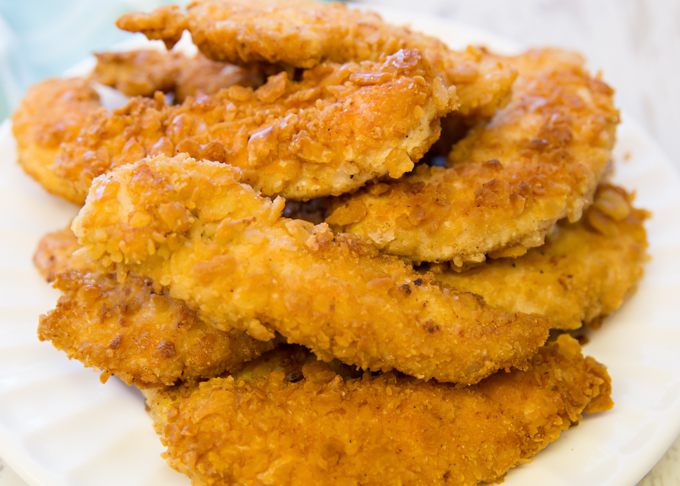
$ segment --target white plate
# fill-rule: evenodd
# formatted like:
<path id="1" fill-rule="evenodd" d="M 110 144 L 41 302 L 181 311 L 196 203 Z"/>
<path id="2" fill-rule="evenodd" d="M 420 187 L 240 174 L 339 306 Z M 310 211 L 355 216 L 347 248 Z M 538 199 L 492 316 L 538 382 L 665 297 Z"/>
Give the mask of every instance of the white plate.
<path id="1" fill-rule="evenodd" d="M 86 486 L 189 485 L 189 480 L 168 468 L 159 456 L 163 449 L 145 413 L 141 394 L 113 379 L 103 386 L 95 373 L 35 338 L 38 315 L 52 308 L 59 294 L 46 285 L 31 264 L 31 257 L 39 238 L 46 232 L 64 227 L 77 211 L 75 207 L 47 194 L 18 168 L 9 122 L 0 126 L 0 456 L 32 486 Z M 669 161 L 638 125 L 624 116 L 615 153 L 616 181 L 637 192 L 637 204 L 655 212 L 647 226 L 653 259 L 635 297 L 619 312 L 607 320 L 601 330 L 593 334 L 584 351 L 608 365 L 613 380 L 614 410 L 587 418 L 536 457 L 533 463 L 510 471 L 504 486 L 558 485 L 635 485 L 660 458 L 680 431 L 680 185 L 680 178 Z M 412 23 L 415 28 L 440 37 L 454 47 L 464 46 L 467 42 L 482 43 L 502 52 L 516 52 L 518 46 L 470 28 L 419 14 L 380 9 L 390 21 Z"/>

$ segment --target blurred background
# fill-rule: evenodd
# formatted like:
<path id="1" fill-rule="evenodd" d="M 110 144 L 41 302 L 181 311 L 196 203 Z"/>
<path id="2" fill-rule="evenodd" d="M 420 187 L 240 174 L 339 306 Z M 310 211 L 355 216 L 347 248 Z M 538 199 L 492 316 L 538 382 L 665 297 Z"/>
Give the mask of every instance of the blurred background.
<path id="1" fill-rule="evenodd" d="M 362 6 L 379 5 L 412 10 L 454 20 L 480 28 L 527 46 L 551 45 L 576 49 L 585 55 L 592 70 L 602 70 L 604 79 L 617 89 L 617 104 L 627 116 L 641 124 L 661 146 L 680 170 L 680 2 L 676 0 L 512 0 L 357 0 Z M 129 34 L 117 30 L 113 22 L 122 13 L 134 10 L 150 10 L 165 3 L 186 4 L 184 0 L 0 0 L 0 121 L 9 116 L 29 86 L 39 80 L 60 74 L 95 51 L 102 51 L 128 38 Z M 676 442 L 658 466 L 641 482 L 639 486 L 680 486 L 680 440 Z M 0 486 L 25 485 L 2 462 L 0 457 Z"/>

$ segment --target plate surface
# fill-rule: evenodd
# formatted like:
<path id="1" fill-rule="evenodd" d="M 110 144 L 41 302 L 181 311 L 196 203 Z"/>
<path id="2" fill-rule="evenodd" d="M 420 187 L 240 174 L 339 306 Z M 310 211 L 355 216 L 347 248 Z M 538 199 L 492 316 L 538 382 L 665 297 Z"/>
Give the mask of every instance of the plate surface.
<path id="1" fill-rule="evenodd" d="M 144 410 L 142 395 L 113 378 L 105 385 L 99 383 L 98 374 L 56 351 L 49 343 L 40 343 L 35 335 L 39 315 L 53 307 L 59 293 L 48 287 L 30 262 L 38 240 L 44 233 L 65 227 L 78 208 L 46 193 L 19 168 L 9 122 L 0 125 L 0 456 L 32 486 L 139 486 L 143 485 L 188 486 L 190 480 L 168 468 L 159 456 L 163 449 Z M 652 258 L 637 294 L 596 333 L 592 333 L 584 351 L 609 366 L 613 381 L 614 410 L 587 418 L 536 457 L 531 464 L 514 469 L 507 475 L 504 486 L 562 485 L 633 486 L 656 463 L 680 432 L 680 223 L 680 178 L 670 162 L 643 130 L 624 115 L 614 156 L 616 166 L 615 181 L 637 192 L 637 205 L 655 213 L 647 225 Z M 414 28 L 439 37 L 454 47 L 463 47 L 468 43 L 484 44 L 502 53 L 518 52 L 519 46 L 472 28 L 412 12 L 378 9 L 389 21 L 412 24 Z"/>

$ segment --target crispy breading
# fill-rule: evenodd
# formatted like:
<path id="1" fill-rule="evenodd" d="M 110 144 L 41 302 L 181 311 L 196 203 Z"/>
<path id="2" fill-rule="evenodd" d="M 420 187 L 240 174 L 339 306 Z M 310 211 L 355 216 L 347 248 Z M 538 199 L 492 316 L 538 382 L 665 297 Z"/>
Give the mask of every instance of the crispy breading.
<path id="1" fill-rule="evenodd" d="M 114 88 L 129 96 L 152 96 L 155 91 L 174 92 L 176 101 L 181 102 L 189 96 L 204 94 L 209 95 L 234 85 L 257 88 L 264 83 L 264 77 L 258 72 L 230 64 L 212 61 L 200 54 L 190 57 L 175 51 L 165 52 L 147 49 L 129 51 L 96 53 L 97 63 L 91 75 L 92 80 Z"/>
<path id="2" fill-rule="evenodd" d="M 77 139 L 61 147 L 54 167 L 61 176 L 71 181 L 84 198 L 93 178 L 115 167 L 136 161 L 147 155 L 186 153 L 194 157 L 226 163 L 243 169 L 245 181 L 267 195 L 280 194 L 293 199 L 306 199 L 332 194 L 340 194 L 360 187 L 370 180 L 382 176 L 399 177 L 410 170 L 439 136 L 441 118 L 455 107 L 455 93 L 444 87 L 441 77 L 417 51 L 403 50 L 378 62 L 320 65 L 304 73 L 301 81 L 291 81 L 284 72 L 270 78 L 265 85 L 256 90 L 235 86 L 214 95 L 187 99 L 182 105 L 168 106 L 163 99 L 133 98 L 124 109 L 101 111 L 85 123 Z"/>
<path id="3" fill-rule="evenodd" d="M 131 96 L 150 96 L 156 91 L 174 91 L 177 99 L 182 100 L 189 96 L 204 94 L 213 94 L 224 88 L 234 85 L 257 87 L 262 84 L 262 76 L 254 71 L 249 71 L 239 67 L 211 61 L 200 55 L 190 59 L 180 53 L 164 53 L 148 50 L 125 52 L 96 54 L 98 62 L 90 79 L 75 78 L 67 79 L 48 79 L 30 88 L 13 117 L 13 132 L 17 141 L 18 159 L 24 170 L 48 191 L 77 204 L 84 204 L 86 191 L 73 184 L 75 174 L 56 173 L 53 165 L 61 143 L 75 140 L 90 116 L 102 109 L 99 97 L 94 88 L 93 81 L 114 87 Z"/>
<path id="4" fill-rule="evenodd" d="M 470 485 L 498 480 L 512 467 L 526 462 L 573 424 L 578 424 L 583 414 L 607 410 L 612 407 L 610 378 L 605 367 L 590 357 L 584 358 L 577 341 L 565 334 L 555 342 L 541 348 L 526 372 L 498 373 L 474 386 L 462 389 L 446 384 L 417 380 L 392 371 L 376 376 L 366 372 L 358 377 L 349 367 L 318 362 L 305 348 L 282 347 L 259 358 L 232 377 L 213 379 L 198 386 L 145 391 L 152 418 L 167 450 L 164 456 L 171 467 L 189 476 L 194 486 L 277 484 L 281 486 L 302 484 L 423 485 L 455 484 Z"/>
<path id="5" fill-rule="evenodd" d="M 25 171 L 49 192 L 76 203 L 84 203 L 84 197 L 75 190 L 69 182 L 55 173 L 52 167 L 59 145 L 65 141 L 74 140 L 88 116 L 101 107 L 99 96 L 93 87 L 92 83 L 84 79 L 75 78 L 71 79 L 49 79 L 39 83 L 30 88 L 12 117 L 12 130 L 17 142 L 18 161 Z"/>
<path id="6" fill-rule="evenodd" d="M 545 245 L 530 250 L 523 256 L 516 258 L 491 259 L 470 270 L 460 273 L 450 270 L 436 275 L 437 279 L 454 287 L 480 295 L 491 306 L 513 312 L 535 313 L 549 317 L 552 328 L 565 330 L 578 329 L 584 324 L 597 329 L 605 317 L 617 310 L 635 291 L 644 273 L 644 265 L 648 259 L 646 233 L 643 224 L 649 212 L 632 207 L 632 196 L 621 188 L 604 184 L 598 188 L 594 205 L 587 210 L 584 219 L 577 223 L 560 222 L 554 235 L 549 236 Z"/>
<path id="7" fill-rule="evenodd" d="M 182 52 L 163 52 L 150 49 L 140 49 L 131 51 L 94 53 L 97 62 L 91 74 L 91 80 L 114 88 L 129 96 L 152 96 L 155 91 L 169 92 L 175 90 L 177 68 L 187 58 Z"/>
<path id="8" fill-rule="evenodd" d="M 226 371 L 237 371 L 242 364 L 275 347 L 277 341 L 263 342 L 254 340 L 241 331 L 227 332 L 216 330 L 199 319 L 195 313 L 154 289 L 150 281 L 131 276 L 123 283 L 117 282 L 115 274 L 99 273 L 83 253 L 72 253 L 81 248 L 70 229 L 46 235 L 41 241 L 34 259 L 41 273 L 63 293 L 55 309 L 40 317 L 38 336 L 41 341 L 48 340 L 58 349 L 88 366 L 101 370 L 104 382 L 110 374 L 117 376 L 128 385 L 134 384 L 139 387 L 173 385 L 179 380 L 192 381 L 218 376 Z"/>
<path id="9" fill-rule="evenodd" d="M 376 184 L 334 202 L 327 222 L 339 230 L 350 232 L 369 239 L 382 250 L 418 262 L 452 261 L 456 266 L 483 261 L 486 256 L 517 256 L 543 243 L 545 235 L 560 218 L 568 217 L 572 222 L 580 219 L 584 208 L 590 204 L 597 184 L 606 172 L 619 118 L 612 102 L 613 90 L 598 78 L 592 77 L 584 70 L 582 58 L 575 54 L 554 49 L 530 51 L 506 61 L 518 68 L 519 76 L 513 89 L 512 101 L 489 121 L 476 126 L 453 149 L 448 159 L 448 168 L 419 166 L 416 171 L 397 181 Z"/>
<path id="10" fill-rule="evenodd" d="M 377 61 L 383 54 L 392 54 L 401 49 L 418 49 L 444 74 L 447 85 L 455 85 L 461 100 L 460 114 L 465 115 L 490 116 L 506 99 L 516 74 L 514 70 L 500 59 L 486 58 L 480 50 L 471 48 L 465 51 L 456 51 L 449 48 L 439 39 L 415 32 L 406 27 L 386 24 L 377 13 L 349 9 L 340 3 L 326 3 L 304 0 L 209 0 L 190 3 L 185 15 L 175 6 L 163 6 L 151 13 L 132 13 L 123 15 L 116 21 L 119 28 L 133 32 L 142 32 L 150 39 L 161 39 L 170 47 L 180 39 L 183 30 L 189 30 L 196 45 L 208 58 L 237 64 L 270 63 L 282 64 L 302 68 L 311 68 L 323 62 Z"/>
<path id="11" fill-rule="evenodd" d="M 162 40 L 165 44 L 168 50 L 172 49 L 181 38 L 184 30 L 186 29 L 186 20 L 184 15 L 180 11 L 178 6 L 174 5 L 170 5 L 157 8 L 153 13 L 149 15 L 138 13 L 125 14 L 116 21 L 116 25 L 123 30 L 127 30 L 133 32 L 142 32 L 150 40 Z"/>
<path id="12" fill-rule="evenodd" d="M 160 156 L 118 168 L 94 181 L 85 205 L 71 226 L 90 256 L 106 267 L 116 262 L 120 277 L 129 270 L 168 288 L 169 294 L 197 310 L 200 317 L 221 329 L 241 328 L 260 340 L 272 339 L 276 330 L 291 342 L 306 345 L 327 362 L 334 358 L 368 369 L 386 371 L 394 368 L 417 377 L 472 384 L 499 369 L 523 366 L 546 339 L 549 325 L 546 319 L 524 314 L 509 314 L 489 308 L 476 296 L 437 283 L 432 275 L 421 275 L 395 257 L 381 255 L 373 245 L 353 235 L 332 233 L 326 224 L 318 225 L 280 217 L 285 203 L 282 197 L 273 202 L 257 194 L 250 186 L 239 184 L 239 171 L 224 164 L 194 160 L 182 155 L 171 158 Z"/>
<path id="13" fill-rule="evenodd" d="M 212 61 L 199 54 L 192 58 L 188 59 L 180 65 L 176 72 L 175 98 L 178 102 L 182 102 L 190 96 L 195 97 L 202 94 L 211 95 L 231 86 L 240 86 L 257 88 L 263 85 L 266 80 L 264 74 L 277 74 L 266 69 L 259 70 L 247 69 L 231 64 Z"/>
<path id="14" fill-rule="evenodd" d="M 98 271 L 95 263 L 90 260 L 84 251 L 78 251 L 84 248 L 78 244 L 77 239 L 70 228 L 68 227 L 61 230 L 49 233 L 41 238 L 33 258 L 33 262 L 35 266 L 48 283 L 52 283 L 60 273 L 76 270 L 77 271 L 90 273 Z"/>

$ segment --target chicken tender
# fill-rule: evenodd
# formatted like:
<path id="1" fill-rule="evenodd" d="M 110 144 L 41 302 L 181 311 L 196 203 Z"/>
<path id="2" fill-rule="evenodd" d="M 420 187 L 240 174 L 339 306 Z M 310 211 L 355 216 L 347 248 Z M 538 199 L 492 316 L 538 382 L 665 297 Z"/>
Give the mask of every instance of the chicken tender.
<path id="1" fill-rule="evenodd" d="M 179 381 L 195 381 L 238 370 L 242 364 L 275 347 L 277 340 L 265 342 L 254 340 L 241 331 L 222 332 L 209 326 L 198 318 L 195 313 L 154 289 L 150 281 L 135 277 L 128 277 L 124 283 L 119 283 L 114 274 L 96 272 L 95 265 L 81 252 L 73 254 L 81 248 L 72 232 L 68 229 L 46 235 L 41 241 L 34 259 L 41 273 L 63 293 L 55 309 L 40 317 L 38 336 L 41 341 L 49 340 L 58 349 L 88 366 L 101 370 L 103 382 L 111 375 L 117 376 L 128 385 L 134 384 L 139 387 L 172 385 Z"/>
<path id="2" fill-rule="evenodd" d="M 78 78 L 71 79 L 48 79 L 30 88 L 13 116 L 12 129 L 17 142 L 18 160 L 24 171 L 38 182 L 49 192 L 72 202 L 83 204 L 84 198 L 69 182 L 55 172 L 52 166 L 56 156 L 58 148 L 62 142 L 74 140 L 88 116 L 101 108 L 99 97 L 90 81 Z"/>
<path id="3" fill-rule="evenodd" d="M 210 95 L 234 85 L 257 88 L 265 82 L 261 73 L 230 64 L 212 61 L 200 54 L 189 57 L 180 52 L 164 52 L 146 49 L 132 51 L 96 53 L 97 63 L 91 75 L 92 80 L 114 88 L 129 96 L 152 96 L 155 91 L 174 92 L 176 101 L 182 102 L 189 96 L 196 96 L 200 94 Z"/>
<path id="4" fill-rule="evenodd" d="M 85 123 L 75 141 L 62 145 L 55 164 L 58 174 L 71 181 L 84 199 L 93 178 L 115 167 L 136 161 L 147 155 L 186 153 L 192 156 L 233 165 L 243 169 L 245 182 L 267 195 L 281 194 L 292 199 L 304 200 L 332 194 L 337 195 L 361 187 L 369 180 L 385 176 L 396 178 L 409 171 L 440 135 L 440 118 L 455 108 L 455 90 L 445 88 L 439 75 L 418 51 L 402 50 L 377 62 L 352 63 L 341 65 L 324 64 L 304 73 L 301 81 L 291 81 L 284 72 L 270 78 L 265 85 L 256 90 L 233 86 L 214 95 L 189 98 L 182 105 L 168 106 L 162 99 L 133 98 L 126 107 L 112 111 L 100 111 Z"/>
<path id="5" fill-rule="evenodd" d="M 552 328 L 567 330 L 578 329 L 584 324 L 597 329 L 604 318 L 614 312 L 635 292 L 638 282 L 644 274 L 643 266 L 648 259 L 646 233 L 642 223 L 648 216 L 647 211 L 632 208 L 632 196 L 620 188 L 605 184 L 598 188 L 594 204 L 586 211 L 584 219 L 577 223 L 559 223 L 556 231 L 543 246 L 529 250 L 526 255 L 516 258 L 490 259 L 476 268 L 460 273 L 449 271 L 435 275 L 437 279 L 454 287 L 481 295 L 489 305 L 511 312 L 535 313 L 549 317 Z"/>
<path id="6" fill-rule="evenodd" d="M 582 58 L 575 54 L 554 49 L 530 51 L 506 61 L 518 68 L 519 74 L 510 104 L 495 115 L 491 121 L 481 123 L 453 148 L 448 159 L 448 168 L 419 166 L 415 172 L 397 181 L 372 185 L 361 191 L 334 201 L 326 221 L 336 229 L 356 234 L 369 239 L 383 251 L 418 262 L 452 261 L 455 266 L 484 261 L 487 254 L 493 257 L 516 257 L 543 243 L 546 234 L 558 220 L 567 217 L 573 222 L 580 220 L 584 208 L 590 204 L 597 184 L 606 173 L 619 116 L 612 102 L 613 90 L 598 78 L 591 77 L 584 69 Z"/>
<path id="7" fill-rule="evenodd" d="M 130 96 L 150 96 L 156 91 L 175 91 L 176 98 L 182 100 L 189 96 L 215 93 L 221 89 L 236 85 L 257 87 L 262 84 L 261 74 L 235 66 L 211 61 L 202 56 L 189 58 L 179 53 L 164 53 L 148 50 L 97 54 L 98 63 L 90 79 L 50 79 L 33 86 L 28 92 L 13 117 L 13 130 L 17 143 L 19 162 L 27 173 L 43 186 L 47 191 L 80 205 L 84 203 L 86 192 L 73 184 L 73 178 L 56 171 L 53 166 L 60 146 L 63 142 L 74 141 L 90 116 L 103 109 L 93 83 L 99 83 L 113 87 Z"/>
<path id="8" fill-rule="evenodd" d="M 117 22 L 119 28 L 133 32 L 142 32 L 150 39 L 162 39 L 169 48 L 177 42 L 185 29 L 191 32 L 193 41 L 206 56 L 214 60 L 246 65 L 263 62 L 288 65 L 300 68 L 311 68 L 323 62 L 378 61 L 383 54 L 393 54 L 402 49 L 417 49 L 441 71 L 448 86 L 455 85 L 461 101 L 460 115 L 490 116 L 506 100 L 517 72 L 501 60 L 485 57 L 481 51 L 470 47 L 465 51 L 453 51 L 438 39 L 415 32 L 405 27 L 387 24 L 375 13 L 350 9 L 340 3 L 326 3 L 304 0 L 208 0 L 189 4 L 185 15 L 175 6 L 163 6 L 149 14 L 141 13 L 124 14 Z"/>
<path id="9" fill-rule="evenodd" d="M 395 372 L 359 375 L 347 366 L 317 362 L 305 348 L 282 347 L 258 359 L 232 377 L 216 378 L 197 386 L 145 391 L 147 404 L 167 451 L 164 456 L 170 466 L 190 477 L 193 485 L 272 484 L 384 485 L 389 484 L 430 485 L 450 484 L 467 485 L 498 480 L 511 468 L 524 462 L 558 438 L 562 431 L 579 422 L 583 413 L 601 412 L 612 407 L 610 379 L 605 367 L 590 357 L 584 358 L 577 341 L 565 334 L 539 350 L 527 371 L 497 374 L 472 387 L 461 389 L 451 385 L 421 381 Z"/>
<path id="10" fill-rule="evenodd" d="M 196 161 L 181 154 L 173 158 L 159 156 L 118 168 L 94 181 L 85 205 L 71 226 L 90 256 L 105 267 L 115 264 L 119 277 L 130 271 L 166 287 L 171 297 L 186 302 L 203 319 L 219 329 L 241 328 L 257 339 L 269 340 L 276 330 L 290 341 L 308 346 L 325 362 L 336 358 L 364 369 L 388 371 L 393 368 L 416 377 L 469 384 L 476 382 L 499 369 L 522 368 L 547 337 L 549 323 L 543 318 L 519 313 L 510 314 L 489 308 L 476 296 L 437 283 L 431 274 L 421 275 L 395 257 L 381 256 L 374 246 L 353 235 L 332 233 L 326 224 L 318 225 L 280 217 L 285 204 L 282 197 L 273 202 L 258 195 L 250 186 L 239 184 L 239 171 L 224 164 Z"/>
<path id="11" fill-rule="evenodd" d="M 59 274 L 71 271 L 78 271 L 88 273 L 92 273 L 97 271 L 97 265 L 89 259 L 86 253 L 82 251 L 83 247 L 79 244 L 71 229 L 68 227 L 62 230 L 49 233 L 40 239 L 39 243 L 33 258 L 33 262 L 36 268 L 48 283 L 52 283 Z"/>

